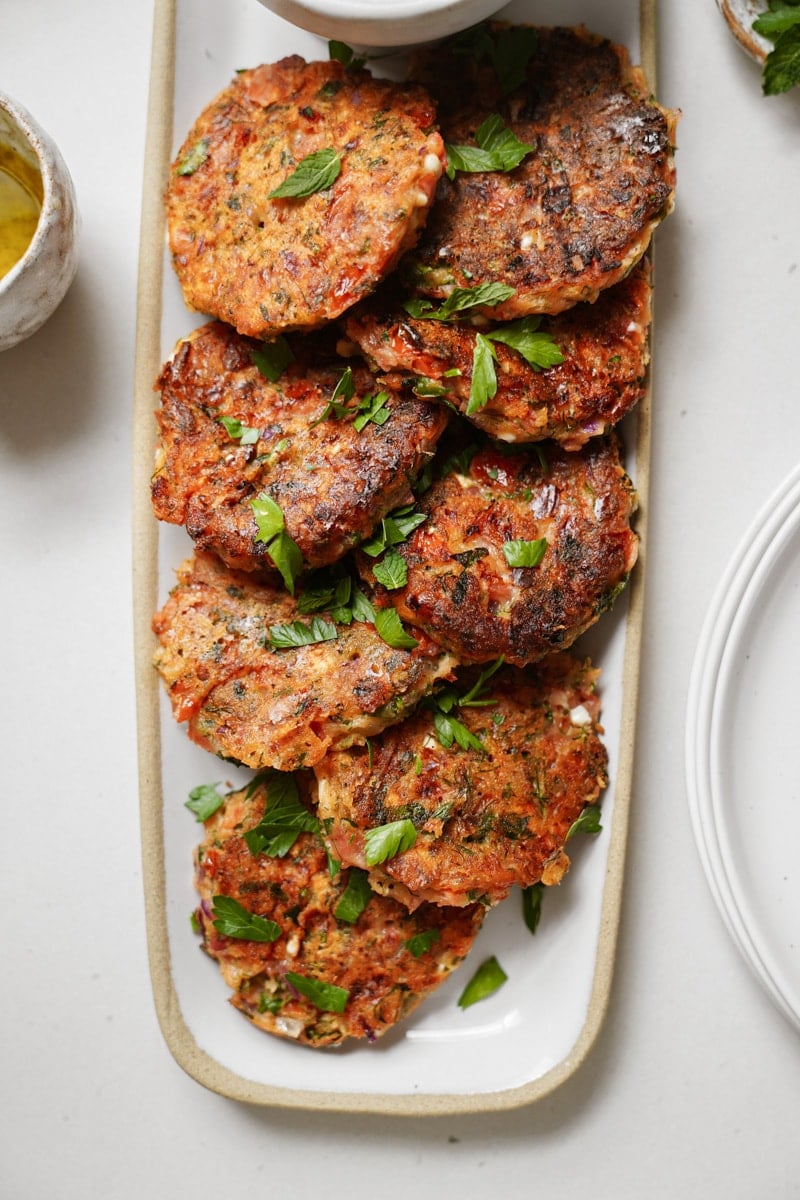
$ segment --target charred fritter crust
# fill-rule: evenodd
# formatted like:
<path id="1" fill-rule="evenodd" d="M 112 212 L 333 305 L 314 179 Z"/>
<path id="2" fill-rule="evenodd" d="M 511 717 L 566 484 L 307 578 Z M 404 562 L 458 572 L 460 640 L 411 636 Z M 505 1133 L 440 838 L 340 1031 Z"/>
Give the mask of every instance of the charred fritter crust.
<path id="1" fill-rule="evenodd" d="M 165 685 L 176 721 L 185 722 L 191 739 L 212 752 L 254 768 L 269 766 L 286 771 L 315 764 L 329 749 L 363 741 L 404 716 L 455 664 L 455 659 L 424 636 L 413 650 L 393 649 L 380 639 L 372 623 L 353 621 L 349 626 L 334 622 L 328 611 L 313 614 L 336 631 L 333 639 L 286 649 L 273 649 L 270 630 L 275 626 L 312 621 L 298 613 L 297 603 L 287 593 L 258 582 L 248 574 L 229 571 L 211 554 L 198 554 L 179 567 L 177 585 L 152 622 L 159 644 L 154 663 Z"/>
<path id="2" fill-rule="evenodd" d="M 451 905 L 467 904 L 477 899 L 493 904 L 505 898 L 514 885 L 558 884 L 570 864 L 564 847 L 570 828 L 586 806 L 594 803 L 606 784 L 606 752 L 599 737 L 599 702 L 593 688 L 598 672 L 566 655 L 553 655 L 525 672 L 505 667 L 491 680 L 491 706 L 457 708 L 458 719 L 485 748 L 443 748 L 437 739 L 433 713 L 424 709 L 371 743 L 371 752 L 352 750 L 331 755 L 317 766 L 319 814 L 337 860 L 366 868 L 365 832 L 377 826 L 409 817 L 417 832 L 413 846 L 369 870 L 372 887 L 413 907 L 421 901 Z"/>
<path id="3" fill-rule="evenodd" d="M 476 451 L 466 470 L 449 472 L 426 492 L 417 506 L 427 519 L 394 549 L 406 563 L 407 583 L 396 590 L 382 592 L 383 602 L 393 604 L 402 619 L 421 629 L 464 661 L 487 662 L 503 655 L 508 662 L 522 666 L 553 650 L 565 649 L 610 606 L 635 563 L 638 542 L 629 522 L 635 507 L 635 493 L 621 463 L 616 438 L 592 439 L 580 452 L 569 453 L 543 442 L 539 452 L 504 452 L 488 447 Z M 546 540 L 541 559 L 536 566 L 513 566 L 515 542 L 533 543 Z M 373 580 L 372 559 L 358 552 L 359 569 L 367 580 Z"/>
<path id="4" fill-rule="evenodd" d="M 220 322 L 209 323 L 182 341 L 158 377 L 162 405 L 156 414 L 161 434 L 151 492 L 155 514 L 161 520 L 184 525 L 199 549 L 212 549 L 232 568 L 273 570 L 266 543 L 260 537 L 252 501 L 266 494 L 281 507 L 287 533 L 299 547 L 306 565 L 314 567 L 334 562 L 365 537 L 388 511 L 412 500 L 411 481 L 428 462 L 448 418 L 436 404 L 387 391 L 376 422 L 362 424 L 352 416 L 323 415 L 347 364 L 325 362 L 300 338 L 294 342 L 297 359 L 272 383 L 253 362 L 258 345 Z M 348 405 L 357 414 L 359 402 L 381 395 L 381 387 L 365 366 L 351 365 L 354 394 Z M 222 420 L 234 420 L 251 432 L 250 437 L 232 436 Z"/>
<path id="5" fill-rule="evenodd" d="M 420 294 L 441 299 L 455 286 L 472 287 L 484 282 L 500 282 L 515 288 L 515 295 L 489 312 L 493 319 L 506 320 L 534 313 L 556 313 L 580 301 L 591 301 L 605 288 L 621 280 L 647 248 L 654 228 L 672 207 L 675 181 L 673 150 L 676 115 L 648 99 L 648 87 L 640 69 L 631 65 L 626 49 L 578 28 L 539 28 L 524 83 L 504 97 L 493 68 L 458 52 L 458 42 L 436 48 L 417 64 L 417 73 L 440 99 L 440 122 L 446 144 L 475 144 L 475 132 L 486 118 L 497 113 L 520 141 L 535 148 L 514 170 L 456 174 L 454 181 L 442 177 L 430 221 L 409 260 L 409 275 Z M 499 37 L 500 27 L 491 26 L 490 36 Z"/>
<path id="6" fill-rule="evenodd" d="M 334 318 L 376 287 L 418 236 L 442 170 L 443 146 L 435 124 L 435 107 L 422 86 L 373 79 L 366 70 L 345 69 L 336 61 L 307 63 L 297 55 L 241 73 L 198 117 L 177 155 L 165 194 L 170 243 L 175 268 L 188 307 L 228 322 L 245 334 L 270 340 L 283 331 L 310 329 Z M 324 150 L 338 153 L 342 171 L 332 184 L 307 196 L 269 198 L 307 156 Z"/>
<path id="7" fill-rule="evenodd" d="M 509 442 L 529 442 L 552 438 L 568 449 L 578 449 L 590 437 L 606 433 L 643 398 L 649 353 L 648 335 L 651 317 L 650 264 L 643 258 L 626 279 L 604 292 L 594 305 L 580 304 L 561 314 L 543 319 L 539 329 L 549 334 L 565 358 L 563 362 L 537 371 L 515 350 L 495 341 L 497 393 L 479 410 L 469 413 L 476 335 L 490 333 L 498 326 L 461 321 L 452 323 L 411 317 L 405 312 L 382 307 L 376 297 L 345 318 L 345 333 L 376 369 L 400 375 L 396 385 L 430 390 L 430 380 L 443 389 L 443 398 L 493 438 Z"/>
<path id="8" fill-rule="evenodd" d="M 353 924 L 334 916 L 353 872 L 344 869 L 331 880 L 326 853 L 319 837 L 304 832 L 282 858 L 251 853 L 243 834 L 257 826 L 265 810 L 267 788 L 263 785 L 228 794 L 222 808 L 206 822 L 204 839 L 196 853 L 196 885 L 201 899 L 196 915 L 205 950 L 217 960 L 225 982 L 234 991 L 230 1002 L 262 1030 L 312 1046 L 334 1045 L 349 1037 L 373 1041 L 413 1010 L 424 997 L 440 985 L 467 954 L 482 923 L 482 906 L 455 909 L 423 905 L 412 914 L 392 899 L 373 894 Z M 270 943 L 226 936 L 214 926 L 214 897 L 230 897 L 248 911 L 279 925 L 280 935 Z M 345 990 L 343 1012 L 327 1011 L 299 992 L 287 972 L 314 984 Z"/>

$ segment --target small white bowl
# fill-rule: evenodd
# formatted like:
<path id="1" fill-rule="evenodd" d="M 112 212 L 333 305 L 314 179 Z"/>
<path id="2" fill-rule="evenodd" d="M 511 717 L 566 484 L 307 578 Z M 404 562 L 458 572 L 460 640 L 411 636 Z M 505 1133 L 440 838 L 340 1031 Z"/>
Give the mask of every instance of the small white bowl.
<path id="1" fill-rule="evenodd" d="M 504 0 L 260 0 L 264 5 L 278 15 L 303 29 L 328 39 L 338 40 L 359 48 L 401 48 L 447 37 L 471 26 L 490 16 L 501 8 Z"/>
<path id="2" fill-rule="evenodd" d="M 41 210 L 36 228 L 24 254 L 0 281 L 0 351 L 10 348 L 37 331 L 61 302 L 74 277 L 77 266 L 77 240 L 79 223 L 73 183 L 64 159 L 54 142 L 24 107 L 0 91 L 0 140 L 36 174 L 41 177 Z"/>

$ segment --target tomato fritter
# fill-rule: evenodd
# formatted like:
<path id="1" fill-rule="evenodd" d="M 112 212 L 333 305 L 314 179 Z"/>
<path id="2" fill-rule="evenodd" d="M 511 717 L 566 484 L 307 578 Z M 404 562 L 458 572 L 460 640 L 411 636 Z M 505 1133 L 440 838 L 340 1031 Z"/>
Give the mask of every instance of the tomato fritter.
<path id="1" fill-rule="evenodd" d="M 243 72 L 200 114 L 173 162 L 166 194 L 169 241 L 174 265 L 188 307 L 233 324 L 241 333 L 270 340 L 282 332 L 314 328 L 334 318 L 376 287 L 418 237 L 441 174 L 444 154 L 441 136 L 434 131 L 435 107 L 422 86 L 374 79 L 366 70 L 346 69 L 337 61 L 307 63 L 297 55 Z M 272 197 L 300 169 L 300 195 Z"/>
<path id="2" fill-rule="evenodd" d="M 421 295 L 442 299 L 453 288 L 500 282 L 514 289 L 514 295 L 486 312 L 492 319 L 509 320 L 532 313 L 557 313 L 577 302 L 594 300 L 600 291 L 623 278 L 648 247 L 653 230 L 672 208 L 675 180 L 673 149 L 676 114 L 650 100 L 643 72 L 631 64 L 626 50 L 581 28 L 504 28 L 488 25 L 468 55 L 462 39 L 427 52 L 416 73 L 440 100 L 440 125 L 446 145 L 474 147 L 486 138 L 485 120 L 496 117 L 530 151 L 514 169 L 457 170 L 454 179 L 441 178 L 429 223 L 409 259 L 409 277 Z M 500 39 L 533 39 L 530 60 L 518 87 L 490 64 Z"/>
<path id="3" fill-rule="evenodd" d="M 565 845 L 571 828 L 586 807 L 595 803 L 606 782 L 607 754 L 600 739 L 599 702 L 594 689 L 598 671 L 566 654 L 554 654 L 526 671 L 504 667 L 491 680 L 482 706 L 448 707 L 473 740 L 446 748 L 430 701 L 407 720 L 371 743 L 371 755 L 360 749 L 334 753 L 317 765 L 319 814 L 336 859 L 368 870 L 373 888 L 412 907 L 422 901 L 458 906 L 478 899 L 493 904 L 505 898 L 514 885 L 558 884 L 570 864 Z M 412 846 L 372 865 L 369 831 L 379 826 L 410 819 L 417 834 Z"/>
<path id="4" fill-rule="evenodd" d="M 477 335 L 504 334 L 507 326 L 478 321 L 447 322 L 413 317 L 401 310 L 383 307 L 377 297 L 360 306 L 345 318 L 345 333 L 376 369 L 401 374 L 397 384 L 430 392 L 430 382 L 442 390 L 442 397 L 493 438 L 510 442 L 529 442 L 552 438 L 568 449 L 577 449 L 590 437 L 606 433 L 642 399 L 649 356 L 648 338 L 651 316 L 650 264 L 643 258 L 626 279 L 606 290 L 594 304 L 581 304 L 555 316 L 543 318 L 535 332 L 550 335 L 564 361 L 541 368 L 533 366 L 517 351 L 497 340 L 490 341 L 495 360 L 496 391 L 480 408 L 471 398 Z"/>
<path id="5" fill-rule="evenodd" d="M 317 567 L 334 562 L 368 534 L 388 511 L 412 500 L 411 482 L 429 460 L 448 418 L 437 404 L 382 389 L 366 367 L 327 360 L 311 348 L 310 339 L 295 339 L 295 358 L 274 383 L 258 368 L 259 346 L 220 322 L 209 323 L 181 342 L 159 376 L 161 407 L 156 413 L 161 435 L 151 489 L 154 512 L 159 519 L 185 526 L 199 549 L 212 549 L 234 569 L 272 569 L 268 539 L 261 538 L 253 503 L 266 495 L 282 509 L 286 532 L 299 548 L 306 566 Z M 346 413 L 329 405 L 345 370 L 352 379 L 352 396 L 345 402 Z"/>
<path id="6" fill-rule="evenodd" d="M 196 915 L 205 950 L 218 961 L 223 978 L 233 992 L 231 1003 L 262 1030 L 312 1046 L 334 1045 L 349 1037 L 372 1041 L 411 1012 L 424 997 L 440 985 L 467 954 L 482 923 L 483 907 L 447 908 L 423 904 L 412 914 L 394 900 L 370 892 L 362 873 L 344 869 L 331 878 L 323 841 L 312 832 L 302 832 L 281 858 L 252 850 L 246 836 L 258 827 L 274 799 L 269 781 L 254 787 L 227 794 L 222 807 L 205 823 L 205 837 L 195 854 L 195 883 L 201 899 Z M 215 923 L 230 908 L 230 900 L 246 911 L 233 911 L 245 923 L 241 937 L 223 933 Z M 275 927 L 260 925 L 259 936 L 275 936 L 273 941 L 252 940 L 246 923 L 252 914 Z M 348 885 L 362 893 L 363 910 L 341 907 Z M 292 788 L 290 775 L 278 782 L 281 795 Z"/>
<path id="7" fill-rule="evenodd" d="M 214 555 L 198 553 L 177 570 L 178 582 L 163 607 L 154 616 L 153 627 L 159 641 L 154 663 L 165 685 L 176 721 L 185 722 L 191 739 L 208 750 L 254 768 L 269 766 L 288 771 L 315 764 L 330 748 L 363 741 L 404 716 L 456 664 L 453 657 L 424 636 L 413 650 L 393 648 L 380 638 L 372 622 L 357 619 L 343 625 L 341 613 L 319 610 L 309 617 L 286 592 L 260 583 L 246 573 L 228 571 Z M 301 644 L 308 637 L 322 639 Z"/>
<path id="8" fill-rule="evenodd" d="M 484 447 L 434 483 L 417 504 L 425 519 L 404 541 L 386 552 L 403 559 L 405 582 L 392 590 L 378 589 L 382 603 L 392 603 L 402 619 L 423 630 L 463 661 L 487 662 L 502 656 L 519 667 L 568 646 L 608 608 L 626 581 L 637 557 L 638 540 L 630 524 L 636 496 L 622 465 L 615 436 L 591 439 L 581 451 L 567 452 L 543 442 L 536 453 Z M 374 582 L 374 560 L 359 550 L 356 561 L 364 578 Z"/>

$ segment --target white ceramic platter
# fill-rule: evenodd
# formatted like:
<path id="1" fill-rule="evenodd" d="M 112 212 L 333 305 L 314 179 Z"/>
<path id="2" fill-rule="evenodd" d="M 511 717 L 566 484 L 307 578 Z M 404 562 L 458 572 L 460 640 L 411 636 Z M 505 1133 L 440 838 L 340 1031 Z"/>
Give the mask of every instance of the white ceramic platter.
<path id="1" fill-rule="evenodd" d="M 195 903 L 190 856 L 201 831 L 183 805 L 192 787 L 217 781 L 233 786 L 249 777 L 192 745 L 172 720 L 152 666 L 151 616 L 174 582 L 173 571 L 191 549 L 185 533 L 172 527 L 157 528 L 148 501 L 155 439 L 153 382 L 163 359 L 198 321 L 187 312 L 165 253 L 162 199 L 166 168 L 196 114 L 225 86 L 236 69 L 296 52 L 308 58 L 328 57 L 325 42 L 282 21 L 255 0 L 157 0 L 143 215 L 137 346 L 135 544 L 134 568 L 143 860 L 152 979 L 159 1020 L 173 1056 L 194 1078 L 219 1093 L 256 1104 L 427 1114 L 509 1108 L 540 1098 L 575 1071 L 593 1042 L 607 1005 L 619 914 L 632 763 L 644 569 L 642 560 L 625 598 L 579 646 L 600 665 L 611 782 L 603 802 L 603 833 L 579 840 L 566 882 L 546 895 L 540 929 L 533 938 L 522 923 L 518 894 L 490 913 L 468 962 L 408 1020 L 375 1045 L 314 1051 L 264 1035 L 230 1007 L 215 964 L 202 953 L 188 921 Z M 585 0 L 517 0 L 502 12 L 511 18 L 536 23 L 584 24 L 628 46 L 636 62 L 644 55 L 652 79 L 654 5 L 648 1 L 610 0 L 600 8 Z M 638 530 L 644 535 L 649 445 L 649 400 L 625 429 L 629 468 L 643 501 Z M 496 954 L 510 979 L 493 997 L 463 1012 L 455 1002 L 472 969 L 488 954 Z"/>
<path id="2" fill-rule="evenodd" d="M 800 467 L 777 489 L 744 535 L 716 592 L 699 640 L 690 686 L 686 733 L 687 775 L 691 815 L 699 851 L 713 894 L 734 941 L 780 1011 L 800 1030 L 800 873 L 796 851 L 800 837 L 800 769 L 797 751 L 798 737 L 797 676 L 800 661 Z"/>

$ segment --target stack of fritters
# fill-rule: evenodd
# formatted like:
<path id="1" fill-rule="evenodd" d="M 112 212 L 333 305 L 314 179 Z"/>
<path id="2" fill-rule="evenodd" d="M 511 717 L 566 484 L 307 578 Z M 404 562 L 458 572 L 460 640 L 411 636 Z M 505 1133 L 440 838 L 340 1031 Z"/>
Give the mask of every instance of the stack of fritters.
<path id="1" fill-rule="evenodd" d="M 380 1033 L 412 1008 L 467 952 L 484 911 L 517 887 L 558 883 L 570 863 L 564 847 L 575 823 L 607 784 L 594 667 L 564 652 L 611 605 L 636 561 L 635 497 L 614 428 L 645 394 L 651 283 L 645 253 L 655 226 L 672 206 L 674 115 L 655 104 L 624 50 L 581 29 L 530 29 L 487 24 L 417 57 L 405 85 L 374 79 L 365 68 L 291 59 L 241 73 L 196 121 L 174 163 L 166 198 L 172 256 L 188 306 L 215 319 L 181 341 L 158 379 L 160 443 L 151 493 L 158 518 L 185 526 L 197 548 L 155 621 L 157 660 L 176 718 L 200 746 L 269 775 L 228 796 L 208 820 L 196 870 L 204 944 L 234 991 L 233 1003 L 264 1029 L 316 1045 Z M 299 808 L 274 802 L 267 779 L 300 771 Z M 224 919 L 225 905 L 246 918 L 242 933 Z M 362 898 L 355 915 L 341 899 L 353 886 Z"/>

